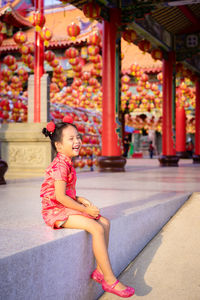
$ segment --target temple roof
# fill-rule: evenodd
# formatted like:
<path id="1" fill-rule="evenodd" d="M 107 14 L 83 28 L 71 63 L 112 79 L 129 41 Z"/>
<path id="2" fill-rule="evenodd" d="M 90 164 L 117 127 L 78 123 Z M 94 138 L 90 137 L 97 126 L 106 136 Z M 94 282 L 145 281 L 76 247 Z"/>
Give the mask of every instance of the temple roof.
<path id="1" fill-rule="evenodd" d="M 54 9 L 49 9 L 45 10 L 45 15 L 46 21 L 45 26 L 51 30 L 53 34 L 52 40 L 50 42 L 48 49 L 56 49 L 68 47 L 71 45 L 80 45 L 86 42 L 89 35 L 92 31 L 96 30 L 99 25 L 96 21 L 90 22 L 88 18 L 85 17 L 82 11 L 76 8 L 69 4 L 64 10 L 60 8 Z M 122 61 L 122 71 L 127 72 L 131 64 L 136 63 L 149 72 L 160 72 L 162 67 L 162 61 L 154 61 L 149 53 L 143 54 L 136 45 L 125 42 L 122 37 L 122 53 L 124 54 L 124 58 Z M 66 29 L 68 25 L 73 22 L 79 24 L 81 31 L 80 35 L 77 37 L 76 41 L 73 41 L 68 37 Z M 1 52 L 14 51 L 18 51 L 18 45 L 14 42 L 13 38 L 9 38 L 4 40 L 0 48 Z M 34 43 L 34 39 L 35 33 L 34 28 L 31 28 L 26 31 L 28 43 Z"/>
<path id="2" fill-rule="evenodd" d="M 31 23 L 16 10 L 13 7 L 13 6 L 9 1 L 4 7 L 0 8 L 0 21 L 1 21 L 8 24 L 18 28 L 21 28 L 32 27 Z"/>

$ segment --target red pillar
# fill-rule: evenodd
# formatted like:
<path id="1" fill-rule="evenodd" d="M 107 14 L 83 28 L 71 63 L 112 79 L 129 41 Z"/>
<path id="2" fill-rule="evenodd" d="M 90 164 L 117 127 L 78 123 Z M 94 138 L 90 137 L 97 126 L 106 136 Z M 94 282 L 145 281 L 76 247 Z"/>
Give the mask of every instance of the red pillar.
<path id="1" fill-rule="evenodd" d="M 41 99 L 40 98 L 41 86 L 40 79 L 44 72 L 44 45 L 39 33 L 35 31 L 35 52 L 34 71 L 34 123 L 39 123 L 40 121 Z M 44 13 L 44 0 L 35 0 L 35 11 L 39 11 L 43 16 Z"/>
<path id="2" fill-rule="evenodd" d="M 126 160 L 121 156 L 122 152 L 120 142 L 116 130 L 117 130 L 116 115 L 116 84 L 115 80 L 116 72 L 116 45 L 117 29 L 117 25 L 120 21 L 120 9 L 110 9 L 110 18 L 109 22 L 104 20 L 103 23 L 103 45 L 102 49 L 103 63 L 102 86 L 103 88 L 103 99 L 102 130 L 102 156 L 99 160 L 100 171 L 124 171 L 124 167 Z"/>
<path id="3" fill-rule="evenodd" d="M 185 157 L 186 153 L 186 116 L 184 107 L 178 106 L 176 108 L 176 151 L 178 156 L 181 157 Z"/>
<path id="4" fill-rule="evenodd" d="M 200 163 L 200 80 L 199 78 L 196 82 L 196 100 L 195 117 L 195 149 L 193 157 L 193 162 L 196 163 Z"/>
<path id="5" fill-rule="evenodd" d="M 162 155 L 159 159 L 161 165 L 164 166 L 177 166 L 178 159 L 175 155 L 174 156 L 175 152 L 173 148 L 173 141 L 172 118 L 172 107 L 173 101 L 172 103 L 173 97 L 172 99 L 173 85 L 173 65 L 175 62 L 175 56 L 174 52 L 170 52 L 167 59 L 163 59 L 163 114 L 162 137 Z"/>

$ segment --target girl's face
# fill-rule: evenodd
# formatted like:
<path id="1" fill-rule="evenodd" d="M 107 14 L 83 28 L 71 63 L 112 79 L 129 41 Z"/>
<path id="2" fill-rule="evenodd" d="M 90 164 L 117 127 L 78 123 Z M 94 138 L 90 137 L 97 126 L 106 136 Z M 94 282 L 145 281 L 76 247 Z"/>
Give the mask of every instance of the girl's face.
<path id="1" fill-rule="evenodd" d="M 78 132 L 74 127 L 69 125 L 69 126 L 63 129 L 62 134 L 62 138 L 61 142 L 56 142 L 55 144 L 58 152 L 62 153 L 69 157 L 73 157 L 78 155 L 82 144 L 81 140 L 80 135 Z"/>

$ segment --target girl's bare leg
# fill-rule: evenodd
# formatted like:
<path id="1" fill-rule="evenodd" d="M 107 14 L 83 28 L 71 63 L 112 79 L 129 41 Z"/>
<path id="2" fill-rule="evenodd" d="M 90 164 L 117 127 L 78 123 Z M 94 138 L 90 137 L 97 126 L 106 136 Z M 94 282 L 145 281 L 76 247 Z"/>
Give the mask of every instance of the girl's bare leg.
<path id="1" fill-rule="evenodd" d="M 97 222 L 102 225 L 104 229 L 104 233 L 106 245 L 106 246 L 108 250 L 109 238 L 110 226 L 110 222 L 107 218 L 103 217 L 101 217 Z M 99 272 L 103 273 L 99 265 L 97 263 L 97 268 Z"/>
<path id="2" fill-rule="evenodd" d="M 68 219 L 62 226 L 62 227 L 66 228 L 77 229 L 81 229 L 85 230 L 90 233 L 91 233 L 93 242 L 93 250 L 97 263 L 102 271 L 104 276 L 105 281 L 109 284 L 112 284 L 117 280 L 113 273 L 110 263 L 109 257 L 108 254 L 106 242 L 105 240 L 104 229 L 102 225 L 96 221 L 80 215 L 71 215 Z M 118 283 L 115 288 L 119 290 L 125 289 L 125 287 L 122 283 Z"/>

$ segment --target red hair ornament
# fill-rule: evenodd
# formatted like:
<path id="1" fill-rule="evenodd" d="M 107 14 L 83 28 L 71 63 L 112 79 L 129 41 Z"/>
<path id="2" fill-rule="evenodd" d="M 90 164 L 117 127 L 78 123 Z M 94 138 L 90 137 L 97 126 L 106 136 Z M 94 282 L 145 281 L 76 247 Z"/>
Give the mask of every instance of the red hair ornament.
<path id="1" fill-rule="evenodd" d="M 46 127 L 49 132 L 53 133 L 55 129 L 55 125 L 53 121 L 52 121 L 48 123 Z"/>
<path id="2" fill-rule="evenodd" d="M 70 115 L 66 115 L 63 119 L 62 121 L 65 123 L 73 124 L 73 119 Z"/>

